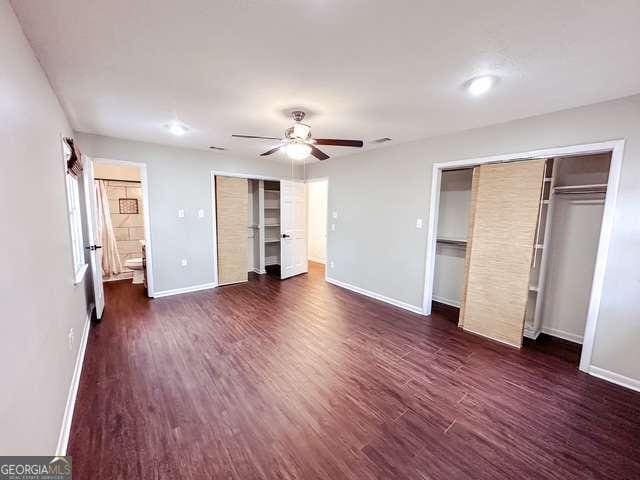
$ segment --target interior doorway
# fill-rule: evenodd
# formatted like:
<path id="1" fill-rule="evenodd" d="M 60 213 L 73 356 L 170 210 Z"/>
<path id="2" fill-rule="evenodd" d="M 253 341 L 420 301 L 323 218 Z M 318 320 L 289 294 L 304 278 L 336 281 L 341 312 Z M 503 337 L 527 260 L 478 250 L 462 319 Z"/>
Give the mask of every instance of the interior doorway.
<path id="1" fill-rule="evenodd" d="M 101 315 L 104 305 L 103 282 L 120 281 L 133 285 L 140 285 L 149 297 L 153 296 L 150 250 L 150 232 L 146 175 L 146 165 L 138 163 L 101 159 L 89 159 L 87 167 L 85 192 L 88 207 L 87 212 L 88 220 L 89 246 L 97 311 Z"/>
<path id="2" fill-rule="evenodd" d="M 308 245 L 308 260 L 325 265 L 327 257 L 327 229 L 328 219 L 327 215 L 328 193 L 328 178 L 320 178 L 308 181 L 306 190 L 307 198 L 307 208 L 308 212 L 307 217 Z"/>

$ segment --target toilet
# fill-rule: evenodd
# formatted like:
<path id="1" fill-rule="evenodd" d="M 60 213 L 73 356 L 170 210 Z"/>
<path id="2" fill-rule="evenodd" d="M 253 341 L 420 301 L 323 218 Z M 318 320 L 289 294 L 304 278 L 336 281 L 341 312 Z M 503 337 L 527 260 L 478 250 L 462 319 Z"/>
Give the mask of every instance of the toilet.
<path id="1" fill-rule="evenodd" d="M 140 258 L 134 258 L 125 260 L 125 267 L 126 267 L 133 271 L 133 277 L 132 284 L 140 284 L 144 283 L 144 269 L 143 260 L 140 256 Z"/>

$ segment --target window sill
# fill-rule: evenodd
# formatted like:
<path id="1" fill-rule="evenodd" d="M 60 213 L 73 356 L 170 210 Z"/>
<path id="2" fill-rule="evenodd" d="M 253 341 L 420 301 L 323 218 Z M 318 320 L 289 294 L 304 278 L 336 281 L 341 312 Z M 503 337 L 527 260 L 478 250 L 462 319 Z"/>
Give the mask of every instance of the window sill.
<path id="1" fill-rule="evenodd" d="M 78 284 L 82 283 L 83 280 L 85 275 L 88 268 L 88 265 L 89 264 L 85 263 L 76 271 L 74 279 L 74 285 L 78 285 Z"/>

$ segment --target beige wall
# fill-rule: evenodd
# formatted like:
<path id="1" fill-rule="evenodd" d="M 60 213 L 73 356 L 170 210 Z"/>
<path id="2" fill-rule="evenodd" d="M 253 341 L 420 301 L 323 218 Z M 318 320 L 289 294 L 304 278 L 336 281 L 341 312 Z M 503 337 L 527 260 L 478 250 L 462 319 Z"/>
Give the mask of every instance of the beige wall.
<path id="1" fill-rule="evenodd" d="M 322 180 L 307 183 L 307 205 L 308 211 L 307 220 L 308 226 L 307 230 L 308 240 L 308 258 L 310 260 L 322 263 L 326 263 L 326 245 L 327 223 L 327 205 L 328 183 L 326 180 Z"/>
<path id="2" fill-rule="evenodd" d="M 236 158 L 232 152 L 220 152 L 172 147 L 89 134 L 77 133 L 82 151 L 91 157 L 145 163 L 147 167 L 147 178 L 149 202 L 148 210 L 150 221 L 154 288 L 156 292 L 211 284 L 214 280 L 212 203 L 211 198 L 211 171 L 215 171 L 282 178 L 303 178 L 303 166 L 295 166 L 293 173 L 290 163 L 270 161 L 260 158 Z M 178 209 L 184 209 L 185 217 L 180 219 L 177 214 Z M 186 267 L 181 267 L 181 258 L 189 262 Z M 204 217 L 200 218 L 197 213 L 203 209 Z M 147 248 L 147 256 L 151 254 Z"/>
<path id="3" fill-rule="evenodd" d="M 621 99 L 405 144 L 383 148 L 355 155 L 313 164 L 309 170 L 309 177 L 330 177 L 329 211 L 337 210 L 339 214 L 336 231 L 328 233 L 328 260 L 335 261 L 335 268 L 327 270 L 330 277 L 420 307 L 423 299 L 427 228 L 416 229 L 416 218 L 428 219 L 431 177 L 433 163 L 626 138 L 620 185 L 592 361 L 594 366 L 640 382 L 640 308 L 637 300 L 640 296 L 640 221 L 640 95 Z"/>
<path id="4" fill-rule="evenodd" d="M 0 455 L 51 455 L 55 452 L 81 338 L 87 317 L 87 297 L 90 286 L 89 274 L 80 285 L 73 285 L 72 258 L 60 137 L 73 135 L 68 122 L 35 57 L 8 2 L 0 0 L 0 130 L 2 142 L 2 173 L 0 177 L 0 201 L 4 207 L 0 236 L 0 303 L 2 310 L 0 317 L 0 376 L 2 383 L 0 398 Z M 73 340 L 68 336 L 73 329 Z"/>
<path id="5" fill-rule="evenodd" d="M 123 165 L 99 163 L 94 163 L 94 174 L 95 178 L 99 178 L 116 180 L 137 181 L 141 180 L 140 172 L 139 168 Z"/>

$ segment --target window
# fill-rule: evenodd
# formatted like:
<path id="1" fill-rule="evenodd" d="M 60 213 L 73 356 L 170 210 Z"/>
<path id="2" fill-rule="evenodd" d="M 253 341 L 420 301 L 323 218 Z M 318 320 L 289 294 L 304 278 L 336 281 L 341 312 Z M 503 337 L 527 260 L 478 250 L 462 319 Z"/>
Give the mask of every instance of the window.
<path id="1" fill-rule="evenodd" d="M 75 285 L 81 282 L 87 269 L 87 265 L 84 258 L 84 245 L 83 241 L 79 186 L 79 178 L 68 171 L 68 162 L 72 155 L 71 147 L 63 140 L 63 155 L 64 159 L 68 213 L 71 237 L 74 281 Z"/>

